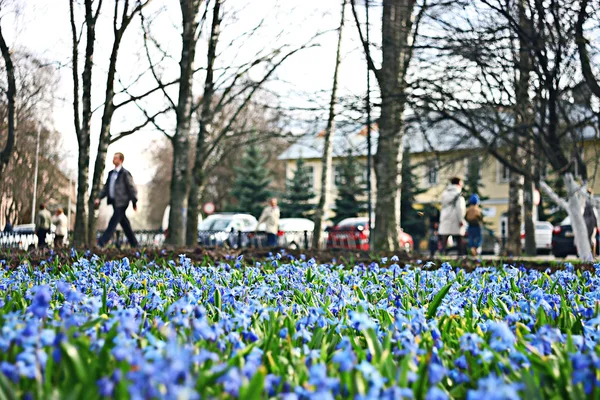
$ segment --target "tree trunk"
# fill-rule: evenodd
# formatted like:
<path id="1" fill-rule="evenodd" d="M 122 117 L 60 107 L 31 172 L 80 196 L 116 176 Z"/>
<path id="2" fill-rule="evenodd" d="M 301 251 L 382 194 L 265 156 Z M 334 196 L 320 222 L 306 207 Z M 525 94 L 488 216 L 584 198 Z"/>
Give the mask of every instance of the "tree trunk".
<path id="1" fill-rule="evenodd" d="M 338 38 L 332 88 L 327 125 L 324 138 L 323 151 L 321 162 L 322 168 L 320 181 L 321 185 L 318 204 L 316 208 L 314 219 L 315 224 L 313 233 L 312 244 L 313 249 L 318 249 L 320 245 L 322 237 L 322 232 L 326 210 L 326 205 L 329 204 L 329 189 L 331 185 L 332 153 L 332 141 L 335 134 L 335 107 L 337 100 L 338 77 L 341 60 L 341 47 L 345 17 L 346 0 L 342 0 L 341 18 L 338 33 Z"/>
<path id="2" fill-rule="evenodd" d="M 88 182 L 89 174 L 90 152 L 90 147 L 89 134 L 87 137 L 83 137 L 78 140 L 79 149 L 78 156 L 77 194 L 76 201 L 75 227 L 73 239 L 75 245 L 82 246 L 86 245 L 87 231 L 86 217 L 88 212 L 87 205 L 87 194 L 89 186 Z M 92 213 L 93 213 L 93 210 L 88 210 Z"/>
<path id="3" fill-rule="evenodd" d="M 92 112 L 91 103 L 93 60 L 95 41 L 95 29 L 97 17 L 101 8 L 97 9 L 95 13 L 92 8 L 92 0 L 85 0 L 85 9 L 86 44 L 85 55 L 84 68 L 82 76 L 82 95 L 81 100 L 82 108 L 81 123 L 79 126 L 78 105 L 74 107 L 76 130 L 78 138 L 79 153 L 78 160 L 78 181 L 76 215 L 74 237 L 74 243 L 77 245 L 85 245 L 88 239 L 87 224 L 88 209 L 87 204 L 90 155 L 90 136 Z M 75 64 L 77 63 L 77 42 L 74 37 L 73 49 L 74 77 L 74 91 L 75 97 L 74 102 L 78 102 L 78 79 L 76 75 L 77 68 Z M 73 18 L 73 12 L 71 8 L 71 18 Z M 100 2 L 98 7 L 102 6 Z M 74 23 L 72 19 L 72 27 Z M 74 36 L 77 34 L 73 32 Z"/>
<path id="4" fill-rule="evenodd" d="M 568 195 L 568 201 L 561 198 L 544 182 L 540 182 L 540 188 L 558 205 L 568 212 L 574 236 L 574 241 L 578 252 L 579 258 L 583 261 L 593 261 L 591 245 L 583 215 L 586 197 L 586 186 L 580 186 L 576 181 L 572 173 L 568 172 L 562 175 Z"/>
<path id="5" fill-rule="evenodd" d="M 6 92 L 7 98 L 7 140 L 4 148 L 0 153 L 0 181 L 2 178 L 2 174 L 4 167 L 8 164 L 14 146 L 15 138 L 15 126 L 14 122 L 15 112 L 16 83 L 15 79 L 14 68 L 9 49 L 6 43 L 0 25 L 0 50 L 4 59 L 7 79 L 7 88 Z"/>
<path id="6" fill-rule="evenodd" d="M 382 18 L 382 67 L 376 74 L 381 92 L 381 113 L 379 121 L 379 137 L 375 159 L 375 166 L 377 197 L 375 212 L 375 224 L 371 244 L 374 251 L 393 251 L 399 248 L 400 222 L 400 193 L 401 177 L 402 143 L 404 132 L 404 123 L 403 114 L 405 107 L 406 99 L 404 91 L 406 86 L 406 73 L 410 60 L 410 44 L 413 14 L 415 4 L 414 0 L 384 0 Z"/>
<path id="7" fill-rule="evenodd" d="M 178 134 L 172 139 L 173 151 L 173 165 L 171 181 L 171 193 L 168 235 L 167 239 L 169 244 L 176 246 L 183 246 L 185 243 L 185 230 L 187 218 L 188 206 L 189 174 L 189 136 Z"/>
<path id="8" fill-rule="evenodd" d="M 176 131 L 171 141 L 173 146 L 173 163 L 171 187 L 171 196 L 169 222 L 169 232 L 166 243 L 176 246 L 184 246 L 186 237 L 186 225 L 188 210 L 188 198 L 190 187 L 190 150 L 189 146 L 191 133 L 192 101 L 193 75 L 195 54 L 197 41 L 198 15 L 201 0 L 180 0 L 182 15 L 182 46 L 180 64 L 180 77 L 178 99 L 176 110 Z"/>
<path id="9" fill-rule="evenodd" d="M 577 182 L 572 173 L 564 173 L 563 177 L 567 191 L 569 195 L 567 211 L 571 220 L 571 224 L 574 235 L 574 240 L 578 253 L 580 259 L 584 261 L 592 261 L 594 257 L 592 253 L 590 240 L 584 218 L 583 213 L 585 202 L 585 187 L 582 188 Z"/>
<path id="10" fill-rule="evenodd" d="M 521 239 L 522 213 L 523 209 L 523 176 L 512 172 L 510 173 L 509 192 L 508 223 L 508 229 L 506 245 L 506 254 L 513 257 L 517 257 L 521 255 L 522 250 Z"/>
<path id="11" fill-rule="evenodd" d="M 534 256 L 537 254 L 537 248 L 535 234 L 535 229 L 534 210 L 535 206 L 533 201 L 534 185 L 533 180 L 526 176 L 524 179 L 523 201 L 524 211 L 523 215 L 524 221 L 525 243 L 525 252 L 527 255 Z"/>
<path id="12" fill-rule="evenodd" d="M 216 49 L 220 32 L 221 15 L 220 14 L 221 0 L 216 0 L 213 9 L 213 13 L 209 43 L 207 53 L 207 64 L 203 98 L 198 138 L 196 144 L 196 148 L 188 201 L 188 216 L 186 230 L 186 244 L 189 246 L 195 246 L 198 241 L 198 234 L 197 230 L 199 215 L 200 197 L 204 176 L 205 155 L 204 152 L 205 147 L 204 143 L 210 132 L 214 118 L 212 106 L 214 91 L 214 64 L 217 56 Z"/>
<path id="13" fill-rule="evenodd" d="M 128 2 L 125 2 L 120 27 L 118 27 L 119 13 L 116 7 L 113 17 L 113 25 L 114 39 L 110 57 L 109 66 L 107 74 L 105 96 L 103 113 L 101 123 L 98 149 L 95 161 L 94 166 L 90 197 L 88 203 L 90 212 L 88 216 L 88 245 L 91 246 L 95 242 L 96 226 L 96 217 L 94 211 L 94 201 L 99 195 L 103 183 L 102 180 L 104 173 L 108 148 L 110 144 L 110 131 L 112 120 L 115 110 L 114 98 L 115 94 L 114 87 L 117 61 L 121 42 L 126 30 L 136 13 L 141 11 L 143 5 L 139 3 L 130 15 L 128 12 Z"/>

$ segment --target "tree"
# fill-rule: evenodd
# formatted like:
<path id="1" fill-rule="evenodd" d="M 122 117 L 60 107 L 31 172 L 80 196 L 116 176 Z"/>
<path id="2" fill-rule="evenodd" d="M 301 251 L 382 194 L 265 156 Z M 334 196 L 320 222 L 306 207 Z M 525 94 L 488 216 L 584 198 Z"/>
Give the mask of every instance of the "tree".
<path id="1" fill-rule="evenodd" d="M 92 210 L 102 182 L 107 149 L 110 144 L 137 131 L 150 122 L 148 121 L 126 132 L 111 136 L 111 123 L 116 110 L 158 90 L 154 89 L 141 96 L 131 97 L 118 104 L 114 104 L 118 53 L 126 30 L 135 16 L 148 4 L 150 0 L 140 1 L 120 0 L 114 0 L 114 10 L 112 21 L 114 37 L 106 75 L 105 94 L 102 106 L 103 110 L 101 121 L 98 150 L 94 166 L 91 194 L 88 198 L 90 165 L 92 119 L 95 110 L 92 106 L 92 91 L 94 84 L 93 76 L 96 45 L 97 24 L 102 10 L 103 1 L 83 0 L 84 14 L 81 30 L 77 29 L 76 12 L 76 0 L 70 0 L 69 4 L 72 41 L 73 108 L 75 129 L 78 145 L 77 205 L 75 221 L 74 244 L 92 244 L 95 240 L 95 216 Z M 80 52 L 79 47 L 85 30 L 85 46 L 83 62 L 83 71 L 80 78 L 79 74 Z M 122 93 L 127 92 L 126 87 Z"/>
<path id="2" fill-rule="evenodd" d="M 425 110 L 433 112 L 442 120 L 451 120 L 459 127 L 465 129 L 492 155 L 511 171 L 511 175 L 525 177 L 538 182 L 539 187 L 557 204 L 568 212 L 573 224 L 576 245 L 581 259 L 590 260 L 592 255 L 581 210 L 587 186 L 587 169 L 583 160 L 584 128 L 594 123 L 594 112 L 573 102 L 572 92 L 578 83 L 577 47 L 575 29 L 578 12 L 568 0 L 557 0 L 547 4 L 532 0 L 505 1 L 501 0 L 478 0 L 443 17 L 440 25 L 445 33 L 436 38 L 438 52 L 432 59 L 437 68 L 420 80 L 420 91 L 427 94 L 421 98 Z M 566 199 L 557 196 L 527 160 L 545 158 L 554 171 L 558 171 L 570 196 Z M 515 239 L 514 247 L 520 248 L 520 241 Z M 469 74 L 457 73 L 469 69 Z M 515 230 L 520 224 L 512 223 Z"/>
<path id="3" fill-rule="evenodd" d="M 323 152 L 321 162 L 321 175 L 320 179 L 321 185 L 318 202 L 314 216 L 315 227 L 312 242 L 313 248 L 318 248 L 321 241 L 321 235 L 326 209 L 326 204 L 328 204 L 328 190 L 330 187 L 330 181 L 332 162 L 332 142 L 335 131 L 335 108 L 337 100 L 338 77 L 341 61 L 341 48 L 345 18 L 346 0 L 342 0 L 340 24 L 338 30 L 338 38 L 334 71 L 329 109 L 328 119 L 323 140 Z"/>
<path id="4" fill-rule="evenodd" d="M 597 2 L 592 2 L 592 11 L 589 10 L 590 7 L 589 0 L 580 0 L 580 5 L 575 30 L 579 58 L 581 65 L 582 74 L 584 77 L 586 83 L 593 94 L 600 99 L 600 83 L 599 78 L 595 75 L 590 58 L 590 53 L 587 47 L 591 45 L 590 40 L 587 40 L 584 34 L 584 26 L 588 20 L 593 21 L 594 17 L 597 22 L 600 12 L 600 7 Z"/>
<path id="5" fill-rule="evenodd" d="M 348 218 L 357 217 L 366 211 L 366 205 L 363 199 L 365 190 L 364 184 L 361 180 L 363 169 L 360 163 L 357 162 L 350 148 L 340 165 L 339 182 L 336 182 L 338 189 L 334 207 L 335 215 L 332 219 L 335 225 L 342 220 Z"/>
<path id="6" fill-rule="evenodd" d="M 284 44 L 270 50 L 261 51 L 248 60 L 237 60 L 234 66 L 229 59 L 224 65 L 218 65 L 225 51 L 235 51 L 235 46 L 242 46 L 245 40 L 252 37 L 265 22 L 261 21 L 255 27 L 220 47 L 220 38 L 226 26 L 222 1 L 182 0 L 180 4 L 183 12 L 182 54 L 180 59 L 179 96 L 177 105 L 168 95 L 158 69 L 154 67 L 150 47 L 157 51 L 162 61 L 171 58 L 157 39 L 149 34 L 151 22 L 144 24 L 146 51 L 151 70 L 169 104 L 176 114 L 176 127 L 173 135 L 153 121 L 155 127 L 167 135 L 173 144 L 173 163 L 171 183 L 170 240 L 171 244 L 195 244 L 197 239 L 196 230 L 200 202 L 212 160 L 221 157 L 224 142 L 231 139 L 238 142 L 258 141 L 252 138 L 254 130 L 251 123 L 244 121 L 242 117 L 245 111 L 259 95 L 263 86 L 286 60 L 299 51 L 312 46 L 311 41 L 297 47 Z M 196 46 L 202 36 L 201 31 L 206 19 L 211 20 L 207 46 L 206 65 L 196 69 L 192 68 Z M 193 101 L 192 83 L 195 73 L 200 71 L 204 74 L 204 92 Z M 194 115 L 198 115 L 198 131 L 190 124 Z M 230 10 L 231 21 L 235 21 L 235 12 Z M 199 9 L 203 4 L 207 6 L 201 14 Z M 216 121 L 224 122 L 221 127 L 216 127 Z M 212 4 L 212 14 L 208 10 Z"/>
<path id="7" fill-rule="evenodd" d="M 2 173 L 5 167 L 9 162 L 14 147 L 15 139 L 15 106 L 16 88 L 14 68 L 11 56 L 11 53 L 5 40 L 2 30 L 2 26 L 0 24 L 0 51 L 5 64 L 5 69 L 7 80 L 7 87 L 6 91 L 7 101 L 7 139 L 3 149 L 0 152 L 0 181 L 3 177 Z"/>
<path id="8" fill-rule="evenodd" d="M 237 175 L 231 193 L 237 200 L 236 209 L 240 212 L 248 213 L 258 218 L 271 194 L 271 192 L 268 187 L 271 182 L 269 172 L 265 167 L 266 163 L 266 159 L 255 144 L 251 144 L 247 149 L 241 161 L 241 166 L 235 169 Z"/>
<path id="9" fill-rule="evenodd" d="M 353 14 L 368 64 L 378 81 L 381 101 L 379 123 L 379 136 L 375 161 L 377 199 L 375 207 L 375 226 L 371 241 L 372 249 L 380 251 L 393 251 L 399 248 L 400 220 L 400 199 L 402 152 L 401 148 L 405 129 L 404 112 L 406 108 L 407 73 L 410 65 L 419 25 L 426 7 L 422 7 L 415 13 L 418 9 L 416 0 L 383 0 L 382 22 L 381 67 L 377 68 L 371 54 L 371 44 L 366 41 L 360 25 L 356 9 L 355 0 L 351 0 Z"/>
<path id="10" fill-rule="evenodd" d="M 111 136 L 111 125 L 114 114 L 117 110 L 131 103 L 133 98 L 115 104 L 115 85 L 118 57 L 121 43 L 127 29 L 136 15 L 148 4 L 150 0 L 138 1 L 130 6 L 130 0 L 115 0 L 115 6 L 112 21 L 114 37 L 106 76 L 105 91 L 98 146 L 93 171 L 91 189 L 87 209 L 92 210 L 101 189 L 105 166 L 107 153 L 109 145 L 126 136 L 131 135 L 147 125 L 154 116 L 147 119 L 141 124 L 127 131 Z M 87 225 L 88 236 L 87 241 L 89 246 L 94 245 L 96 238 L 96 215 L 89 211 Z M 141 95 L 134 99 L 140 99 L 147 95 Z"/>
<path id="11" fill-rule="evenodd" d="M 283 217 L 290 218 L 310 218 L 314 214 L 315 206 L 312 201 L 315 197 L 313 190 L 313 181 L 312 170 L 307 168 L 303 159 L 299 158 L 296 164 L 296 169 L 292 178 L 288 179 L 285 194 L 281 206 L 281 213 Z"/>
<path id="12" fill-rule="evenodd" d="M 404 231 L 416 237 L 425 237 L 425 222 L 420 212 L 414 208 L 417 203 L 416 197 L 426 191 L 419 187 L 419 178 L 414 174 L 414 169 L 411 165 L 411 153 L 410 146 L 405 146 L 402 158 L 402 174 L 401 197 L 401 226 Z"/>
<path id="13" fill-rule="evenodd" d="M 478 154 L 468 157 L 467 161 L 466 172 L 464 182 L 464 188 L 463 192 L 468 196 L 474 194 L 478 195 L 481 201 L 484 201 L 488 199 L 488 197 L 482 195 L 482 191 L 485 187 L 482 181 L 482 176 L 481 171 L 483 164 L 482 160 L 481 155 Z"/>

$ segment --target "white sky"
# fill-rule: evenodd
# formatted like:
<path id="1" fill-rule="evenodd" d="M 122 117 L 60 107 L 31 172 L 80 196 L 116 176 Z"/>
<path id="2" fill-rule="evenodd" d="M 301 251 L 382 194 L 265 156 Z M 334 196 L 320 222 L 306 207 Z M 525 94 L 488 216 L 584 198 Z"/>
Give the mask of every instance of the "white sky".
<path id="1" fill-rule="evenodd" d="M 238 10 L 234 20 L 229 13 L 224 23 L 221 41 L 222 46 L 264 19 L 264 25 L 256 35 L 239 47 L 226 50 L 220 60 L 220 66 L 241 63 L 250 60 L 260 51 L 267 52 L 271 49 L 286 43 L 298 46 L 317 32 L 334 29 L 339 23 L 340 0 L 226 0 L 225 11 Z M 68 0 L 15 0 L 22 8 L 19 16 L 7 15 L 2 22 L 9 45 L 24 48 L 56 64 L 60 75 L 60 85 L 55 95 L 57 100 L 51 123 L 62 133 L 67 162 L 66 169 L 72 173 L 77 169 L 77 144 L 74 131 L 72 102 L 71 37 Z M 329 32 L 317 40 L 320 46 L 302 51 L 286 61 L 280 68 L 269 88 L 285 96 L 289 105 L 305 106 L 318 97 L 321 107 L 326 105 L 327 95 L 322 92 L 330 90 L 335 58 L 336 32 Z M 172 58 L 161 67 L 166 81 L 176 76 L 180 49 L 179 6 L 175 0 L 154 0 L 144 15 L 158 15 L 151 28 L 153 34 Z M 361 94 L 366 88 L 366 74 L 363 54 L 358 46 L 357 33 L 349 6 L 346 11 L 346 24 L 343 50 L 344 58 L 340 73 L 340 95 Z M 145 183 L 151 178 L 152 166 L 145 155 L 152 141 L 163 135 L 149 127 L 112 145 L 109 149 L 108 164 L 114 151 L 126 153 L 126 167 L 132 171 L 138 183 Z M 106 67 L 112 42 L 111 22 L 113 6 L 113 0 L 104 0 L 103 14 L 99 23 L 94 61 L 92 105 L 96 107 L 103 102 Z M 118 75 L 125 84 L 147 67 L 139 19 L 136 19 L 129 28 L 119 54 Z M 112 126 L 113 131 L 127 130 L 141 121 L 141 113 L 134 106 L 116 111 Z M 95 113 L 92 129 L 92 164 L 94 160 L 101 109 Z M 154 86 L 152 79 L 144 79 L 131 89 L 132 93 L 140 93 Z M 205 58 L 205 42 L 200 42 L 196 58 L 196 67 L 203 66 Z M 164 104 L 162 98 L 156 97 L 149 100 L 148 107 L 158 111 Z M 195 95 L 201 94 L 203 77 L 198 73 L 195 84 Z M 373 16 L 372 40 L 377 38 L 379 20 Z M 160 122 L 165 128 L 174 129 L 173 118 Z M 81 10 L 79 10 L 78 29 L 81 25 Z"/>

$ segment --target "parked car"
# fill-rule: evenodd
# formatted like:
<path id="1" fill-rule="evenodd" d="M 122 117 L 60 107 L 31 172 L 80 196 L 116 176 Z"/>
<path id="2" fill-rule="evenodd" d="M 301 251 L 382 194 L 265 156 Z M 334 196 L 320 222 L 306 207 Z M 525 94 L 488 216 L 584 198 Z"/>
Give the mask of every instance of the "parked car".
<path id="1" fill-rule="evenodd" d="M 331 249 L 336 248 L 359 250 L 365 251 L 369 251 L 369 238 L 370 234 L 368 226 L 368 218 L 364 217 L 348 218 L 343 220 L 339 223 L 328 230 L 327 247 Z M 409 254 L 414 248 L 414 241 L 411 235 L 401 231 L 399 241 L 400 247 L 404 248 Z"/>
<path id="2" fill-rule="evenodd" d="M 490 255 L 499 255 L 501 250 L 501 243 L 499 239 L 493 230 L 484 227 L 482 233 L 482 239 L 481 254 Z M 462 254 L 468 254 L 468 233 L 466 233 L 462 241 Z M 447 249 L 447 253 L 456 252 L 456 246 L 453 241 L 451 236 L 448 240 Z"/>
<path id="3" fill-rule="evenodd" d="M 569 255 L 577 255 L 577 250 L 574 241 L 574 235 L 569 217 L 566 217 L 560 224 L 554 227 L 552 234 L 552 253 L 555 257 L 562 258 L 566 257 Z"/>
<path id="4" fill-rule="evenodd" d="M 198 240 L 199 244 L 207 246 L 221 246 L 225 245 L 236 248 L 247 246 L 250 239 L 248 233 L 255 230 L 258 221 L 251 215 L 247 214 L 225 213 L 214 214 L 208 217 L 200 224 L 198 232 Z"/>
<path id="5" fill-rule="evenodd" d="M 577 249 L 574 240 L 574 235 L 571 224 L 570 217 L 566 217 L 559 225 L 554 226 L 552 237 L 552 254 L 558 258 L 563 258 L 572 255 L 577 255 Z M 596 255 L 599 255 L 600 251 L 600 246 L 596 246 Z M 600 241 L 598 235 L 596 237 L 596 242 Z"/>
<path id="6" fill-rule="evenodd" d="M 553 226 L 550 222 L 544 221 L 539 221 L 535 223 L 535 234 L 536 248 L 538 253 L 550 253 L 552 250 L 552 246 Z M 524 227 L 522 227 L 521 232 L 521 241 L 523 249 L 525 248 L 525 236 Z"/>
<path id="7" fill-rule="evenodd" d="M 278 239 L 278 246 L 292 249 L 305 248 L 306 243 L 310 247 L 312 243 L 312 237 L 314 230 L 314 221 L 304 218 L 283 218 L 279 220 Z M 257 247 L 262 247 L 266 245 L 266 235 L 264 232 L 265 224 L 261 223 L 256 230 L 259 234 L 250 236 L 254 238 L 253 244 Z M 305 239 L 305 230 L 307 234 Z"/>

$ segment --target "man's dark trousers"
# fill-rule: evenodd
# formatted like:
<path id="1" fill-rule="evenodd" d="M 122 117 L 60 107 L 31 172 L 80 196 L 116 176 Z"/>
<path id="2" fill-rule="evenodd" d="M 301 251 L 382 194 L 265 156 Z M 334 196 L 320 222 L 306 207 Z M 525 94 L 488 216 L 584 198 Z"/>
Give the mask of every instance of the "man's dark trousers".
<path id="1" fill-rule="evenodd" d="M 49 230 L 45 229 L 39 229 L 37 230 L 38 244 L 38 248 L 42 249 L 47 247 L 46 239 L 47 233 L 48 235 Z"/>
<path id="2" fill-rule="evenodd" d="M 126 215 L 126 211 L 127 207 L 113 207 L 114 211 L 112 216 L 109 222 L 108 226 L 104 232 L 98 243 L 100 247 L 103 247 L 111 238 L 116 229 L 119 224 L 121 225 L 130 245 L 133 247 L 137 247 L 138 243 L 132 230 L 131 225 Z"/>

